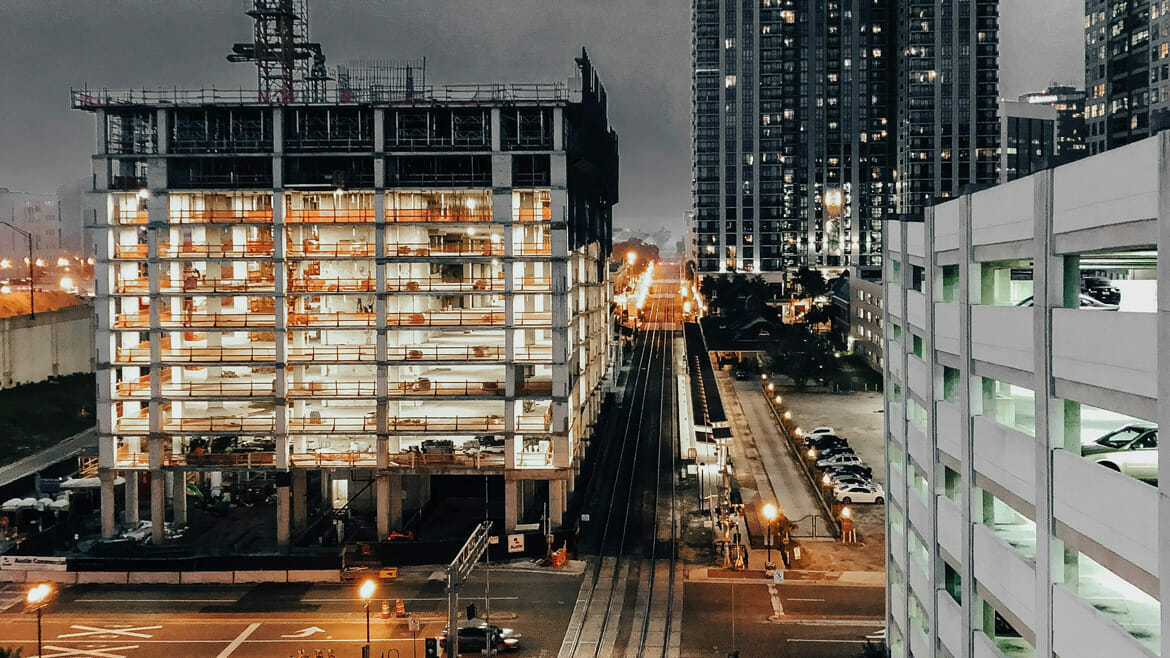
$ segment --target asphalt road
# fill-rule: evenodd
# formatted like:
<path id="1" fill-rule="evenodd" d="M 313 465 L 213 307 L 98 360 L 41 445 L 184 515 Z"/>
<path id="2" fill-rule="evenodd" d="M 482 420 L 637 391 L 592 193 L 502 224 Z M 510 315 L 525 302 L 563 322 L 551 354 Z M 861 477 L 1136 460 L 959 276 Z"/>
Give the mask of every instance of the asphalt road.
<path id="1" fill-rule="evenodd" d="M 60 593 L 43 615 L 43 657 L 85 656 L 104 658 L 282 656 L 333 650 L 336 656 L 358 656 L 365 641 L 366 621 L 355 585 L 260 585 L 252 586 L 158 587 L 77 586 Z M 565 631 L 580 584 L 581 576 L 494 570 L 491 575 L 491 606 L 495 624 L 516 629 L 523 637 L 517 656 L 555 655 Z M 445 627 L 446 599 L 441 581 L 428 579 L 429 574 L 417 572 L 380 585 L 371 613 L 372 656 L 395 655 L 413 658 L 414 647 L 423 656 L 423 638 L 438 635 Z M 25 656 L 36 656 L 36 616 L 17 605 L 0 615 L 0 647 L 22 647 Z M 420 617 L 420 629 L 414 642 L 406 619 L 381 618 L 381 599 L 403 598 L 407 611 Z M 473 602 L 483 612 L 485 580 L 481 569 L 460 595 L 461 606 Z"/>
<path id="2" fill-rule="evenodd" d="M 884 628 L 884 589 L 835 585 L 782 585 L 778 588 L 783 614 L 777 622 L 768 619 L 775 613 L 766 585 L 724 582 L 690 582 L 686 584 L 683 623 L 682 657 L 723 656 L 732 651 L 739 651 L 740 658 L 762 657 L 777 658 L 842 658 L 855 656 L 865 642 L 865 636 Z"/>

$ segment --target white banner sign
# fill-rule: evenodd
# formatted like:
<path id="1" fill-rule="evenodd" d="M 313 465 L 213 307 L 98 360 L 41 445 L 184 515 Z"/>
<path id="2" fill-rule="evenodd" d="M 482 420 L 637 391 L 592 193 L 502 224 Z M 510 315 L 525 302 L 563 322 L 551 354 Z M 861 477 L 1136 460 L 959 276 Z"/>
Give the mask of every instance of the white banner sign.
<path id="1" fill-rule="evenodd" d="M 66 571 L 66 558 L 60 557 L 16 556 L 0 556 L 0 570 L 29 570 L 62 571 Z"/>
<path id="2" fill-rule="evenodd" d="M 524 552 L 525 536 L 522 534 L 512 534 L 508 536 L 508 552 L 513 553 Z"/>

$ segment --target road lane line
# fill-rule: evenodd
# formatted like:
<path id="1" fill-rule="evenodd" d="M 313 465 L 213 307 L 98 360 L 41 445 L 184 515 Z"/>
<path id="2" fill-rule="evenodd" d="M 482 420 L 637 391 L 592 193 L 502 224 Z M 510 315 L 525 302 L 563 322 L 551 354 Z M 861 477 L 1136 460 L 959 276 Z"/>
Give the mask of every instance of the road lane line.
<path id="1" fill-rule="evenodd" d="M 331 602 L 361 602 L 365 599 L 357 598 L 304 598 L 299 601 L 306 603 Z M 417 601 L 449 601 L 448 597 L 435 597 L 413 598 L 391 597 L 395 599 L 401 598 L 404 602 Z M 502 601 L 519 600 L 519 596 L 492 596 L 491 601 Z M 460 599 L 470 599 L 483 600 L 483 597 L 465 596 Z"/>
<path id="2" fill-rule="evenodd" d="M 230 599 L 169 599 L 147 598 L 82 598 L 74 599 L 73 602 L 80 603 L 109 603 L 113 602 L 124 603 L 236 603 L 239 597 Z"/>
<path id="3" fill-rule="evenodd" d="M 809 643 L 847 643 L 864 644 L 870 642 L 867 640 L 839 639 L 811 639 L 789 638 L 786 641 L 790 643 L 794 642 Z"/>
<path id="4" fill-rule="evenodd" d="M 252 623 L 237 636 L 216 658 L 228 658 L 246 639 L 250 635 L 261 626 L 261 623 Z"/>
<path id="5" fill-rule="evenodd" d="M 812 602 L 824 602 L 826 599 L 814 598 L 789 598 L 788 601 Z"/>

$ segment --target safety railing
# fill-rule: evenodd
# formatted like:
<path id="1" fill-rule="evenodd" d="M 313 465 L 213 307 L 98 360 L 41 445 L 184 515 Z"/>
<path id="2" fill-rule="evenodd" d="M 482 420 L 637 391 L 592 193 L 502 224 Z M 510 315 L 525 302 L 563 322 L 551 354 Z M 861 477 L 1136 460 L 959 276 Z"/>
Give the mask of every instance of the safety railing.
<path id="1" fill-rule="evenodd" d="M 223 313 L 191 312 L 178 314 L 165 313 L 160 315 L 159 326 L 165 328 L 201 327 L 214 328 L 275 328 L 275 315 L 268 313 L 258 313 L 252 312 L 229 314 Z M 132 315 L 118 315 L 118 326 L 141 327 L 144 320 L 149 325 L 149 314 L 142 314 Z"/>
<path id="2" fill-rule="evenodd" d="M 473 210 L 458 206 L 454 206 L 444 209 L 400 209 L 386 208 L 386 223 L 482 223 L 491 222 L 493 218 L 491 209 Z"/>
<path id="3" fill-rule="evenodd" d="M 284 222 L 289 224 L 300 223 L 371 223 L 375 221 L 375 209 L 348 209 L 328 210 L 314 209 L 310 210 L 304 209 L 290 209 L 285 212 Z"/>
<path id="4" fill-rule="evenodd" d="M 505 322 L 505 313 L 501 311 L 486 310 L 469 310 L 437 311 L 413 313 L 388 313 L 386 319 L 386 324 L 390 326 L 503 326 Z"/>
<path id="5" fill-rule="evenodd" d="M 322 312 L 320 313 L 289 313 L 287 319 L 289 327 L 355 328 L 364 328 L 377 326 L 377 315 L 371 312 L 367 313 Z"/>
<path id="6" fill-rule="evenodd" d="M 161 430 L 165 432 L 178 433 L 217 432 L 273 432 L 275 421 L 271 418 L 234 418 L 185 418 L 181 419 L 165 418 L 161 424 Z M 121 417 L 115 422 L 115 431 L 122 433 L 130 433 L 141 434 L 149 431 L 149 420 L 144 417 Z"/>
<path id="7" fill-rule="evenodd" d="M 392 396 L 427 397 L 460 396 L 504 396 L 506 386 L 504 381 L 483 381 L 439 382 L 426 379 L 420 379 L 415 381 L 393 382 L 388 382 L 388 394 Z"/>
<path id="8" fill-rule="evenodd" d="M 486 278 L 472 279 L 412 278 L 389 278 L 385 289 L 389 292 L 427 292 L 431 291 L 452 292 L 504 292 L 506 283 L 502 280 Z"/>
<path id="9" fill-rule="evenodd" d="M 230 243 L 208 244 L 185 243 L 178 245 L 167 243 L 159 243 L 159 258 L 181 258 L 218 257 L 233 258 L 256 257 L 270 257 L 274 255 L 274 244 L 269 241 L 248 241 L 243 244 Z"/>
<path id="10" fill-rule="evenodd" d="M 504 426 L 503 416 L 465 417 L 424 417 L 392 417 L 388 419 L 388 431 L 401 432 L 476 431 L 501 431 Z"/>
<path id="11" fill-rule="evenodd" d="M 169 215 L 170 224 L 267 224 L 272 223 L 274 215 L 271 209 L 265 210 L 170 210 Z"/>
<path id="12" fill-rule="evenodd" d="M 388 256 L 480 256 L 488 257 L 504 255 L 504 247 L 502 242 L 493 242 L 489 240 L 467 240 L 459 242 L 433 243 L 416 243 L 404 242 L 388 243 L 386 247 Z"/>
<path id="13" fill-rule="evenodd" d="M 115 259 L 144 259 L 148 257 L 148 245 L 144 244 L 124 245 L 119 244 L 114 246 L 114 253 L 113 255 Z"/>
<path id="14" fill-rule="evenodd" d="M 295 467 L 377 467 L 377 456 L 375 452 L 369 451 L 360 452 L 352 451 L 333 451 L 325 449 L 320 451 L 309 453 L 291 453 L 290 458 L 291 465 Z"/>
<path id="15" fill-rule="evenodd" d="M 184 279 L 162 278 L 159 284 L 159 293 L 170 294 L 190 294 L 234 292 L 274 293 L 274 280 L 230 279 Z M 149 292 L 149 280 L 145 278 L 138 278 L 116 281 L 115 288 L 116 292 L 122 294 L 135 294 Z"/>
<path id="16" fill-rule="evenodd" d="M 551 277 L 527 277 L 514 280 L 514 291 L 521 292 L 546 292 L 551 291 L 552 286 Z"/>
<path id="17" fill-rule="evenodd" d="M 519 208 L 514 215 L 514 221 L 519 222 L 544 222 L 551 221 L 551 207 L 547 206 L 539 209 L 529 208 Z"/>
<path id="18" fill-rule="evenodd" d="M 441 361 L 504 361 L 506 356 L 505 348 L 501 347 L 479 346 L 434 346 L 418 345 L 416 346 L 391 346 L 388 351 L 388 359 L 392 361 L 406 360 Z"/>
<path id="19" fill-rule="evenodd" d="M 219 363 L 242 362 L 273 362 L 275 358 L 275 348 L 271 346 L 245 346 L 243 347 L 191 347 L 165 348 L 160 350 L 160 357 L 163 362 L 184 363 Z M 136 347 L 117 349 L 115 361 L 137 363 L 149 362 L 150 351 L 148 346 L 141 345 Z"/>
<path id="20" fill-rule="evenodd" d="M 123 225 L 146 225 L 149 221 L 149 215 L 148 211 L 144 210 L 131 211 L 127 210 L 120 210 L 115 208 L 112 219 L 112 224 Z"/>
<path id="21" fill-rule="evenodd" d="M 480 469 L 487 468 L 502 468 L 505 464 L 505 458 L 501 455 L 491 455 L 478 452 L 471 454 L 452 452 L 424 453 L 413 450 L 390 454 L 390 467 L 415 468 L 431 466 L 443 466 Z"/>
<path id="22" fill-rule="evenodd" d="M 323 243 L 312 241 L 306 241 L 299 243 L 289 241 L 286 248 L 286 256 L 293 257 L 340 257 L 363 258 L 374 258 L 376 251 L 375 245 L 367 243 L 357 242 Z"/>
<path id="23" fill-rule="evenodd" d="M 293 278 L 288 283 L 288 290 L 292 292 L 326 293 L 335 292 L 376 292 L 376 281 L 372 279 L 332 278 L 314 278 Z"/>
<path id="24" fill-rule="evenodd" d="M 516 326 L 550 326 L 552 323 L 552 312 L 533 312 L 514 312 L 514 322 Z"/>
<path id="25" fill-rule="evenodd" d="M 535 417 L 521 416 L 516 419 L 516 431 L 521 432 L 548 432 L 551 428 L 551 418 L 547 417 Z"/>
<path id="26" fill-rule="evenodd" d="M 371 413 L 363 417 L 325 417 L 313 415 L 307 418 L 303 417 L 292 417 L 287 420 L 287 427 L 290 432 L 331 433 L 334 432 L 373 432 L 377 430 L 377 424 Z"/>
<path id="27" fill-rule="evenodd" d="M 517 389 L 517 395 L 526 396 L 537 396 L 548 397 L 552 395 L 552 381 L 534 381 L 532 382 L 523 382 L 518 384 Z"/>
<path id="28" fill-rule="evenodd" d="M 372 362 L 377 360 L 377 349 L 373 346 L 343 345 L 329 345 L 331 346 L 287 347 L 287 358 L 290 363 L 325 361 L 348 362 Z"/>
<path id="29" fill-rule="evenodd" d="M 551 245 L 547 242 L 530 243 L 524 242 L 513 244 L 515 256 L 538 256 L 551 254 Z"/>
<path id="30" fill-rule="evenodd" d="M 270 396 L 274 394 L 274 384 L 272 380 L 265 381 L 239 381 L 164 383 L 161 387 L 161 396 L 168 398 L 225 397 L 249 397 Z M 150 382 L 148 381 L 122 382 L 118 384 L 116 394 L 119 398 L 150 398 Z"/>
<path id="31" fill-rule="evenodd" d="M 287 388 L 287 396 L 292 397 L 372 397 L 376 395 L 376 382 L 370 381 L 355 381 L 347 382 L 327 381 L 291 382 Z"/>

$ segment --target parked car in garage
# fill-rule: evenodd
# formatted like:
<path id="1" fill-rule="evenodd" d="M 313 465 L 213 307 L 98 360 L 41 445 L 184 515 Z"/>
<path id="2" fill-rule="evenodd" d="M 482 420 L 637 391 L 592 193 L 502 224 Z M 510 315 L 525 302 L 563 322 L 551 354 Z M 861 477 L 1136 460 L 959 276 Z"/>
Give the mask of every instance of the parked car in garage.
<path id="1" fill-rule="evenodd" d="M 1083 277 L 1081 281 L 1081 292 L 1105 304 L 1112 305 L 1119 305 L 1121 300 L 1121 290 L 1115 287 L 1106 279 L 1099 277 Z"/>
<path id="2" fill-rule="evenodd" d="M 1093 442 L 1081 447 L 1081 455 L 1091 461 L 1140 480 L 1157 484 L 1158 480 L 1158 431 L 1156 425 L 1141 423 L 1135 423 L 1124 426 L 1097 439 Z"/>
<path id="3" fill-rule="evenodd" d="M 855 503 L 875 503 L 880 504 L 884 503 L 885 496 L 884 491 L 880 484 L 874 483 L 867 484 L 847 484 L 834 488 L 834 497 L 839 501 L 846 504 Z"/>
<path id="4" fill-rule="evenodd" d="M 815 462 L 818 469 L 824 469 L 831 466 L 851 464 L 859 465 L 864 463 L 856 454 L 850 453 L 842 453 L 827 458 L 819 459 Z"/>

